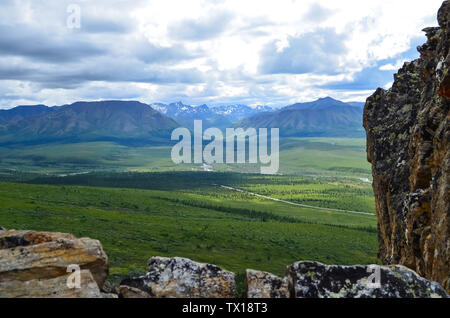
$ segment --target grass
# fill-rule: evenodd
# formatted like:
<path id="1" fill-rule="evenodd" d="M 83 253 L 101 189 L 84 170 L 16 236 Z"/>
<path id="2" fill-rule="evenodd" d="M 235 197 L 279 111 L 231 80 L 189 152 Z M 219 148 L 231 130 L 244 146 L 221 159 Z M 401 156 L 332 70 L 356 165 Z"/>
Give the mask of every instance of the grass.
<path id="1" fill-rule="evenodd" d="M 109 142 L 91 142 L 89 143 L 63 144 L 51 144 L 35 146 L 0 148 L 0 169 L 11 169 L 29 172 L 57 174 L 72 173 L 91 171 L 129 171 L 146 172 L 169 171 L 202 171 L 200 165 L 189 164 L 175 165 L 170 159 L 171 147 L 164 146 L 129 147 Z M 280 173 L 290 175 L 313 175 L 339 177 L 347 176 L 352 177 L 370 177 L 370 165 L 366 160 L 364 139 L 338 138 L 282 138 L 280 146 Z M 259 165 L 215 164 L 213 170 L 225 172 L 259 173 Z"/>
<path id="2" fill-rule="evenodd" d="M 75 144 L 0 150 L 0 225 L 8 228 L 68 232 L 78 236 L 99 239 L 109 257 L 112 282 L 116 283 L 127 276 L 146 272 L 147 260 L 152 256 L 187 257 L 196 261 L 212 263 L 238 273 L 239 290 L 243 292 L 243 274 L 247 267 L 283 275 L 287 265 L 300 260 L 314 260 L 329 264 L 364 264 L 377 263 L 377 223 L 375 215 L 362 215 L 298 207 L 249 195 L 219 187 L 225 185 L 292 202 L 328 208 L 352 210 L 374 213 L 374 198 L 370 184 L 362 182 L 359 178 L 369 176 L 370 171 L 364 157 L 364 145 L 360 139 L 313 139 L 291 138 L 283 141 L 280 154 L 282 171 L 295 171 L 278 177 L 235 172 L 252 172 L 247 166 L 218 166 L 215 173 L 200 172 L 196 165 L 175 166 L 167 160 L 170 147 L 132 148 L 106 143 Z M 94 171 L 86 174 L 77 173 Z"/>
<path id="3" fill-rule="evenodd" d="M 148 258 L 152 256 L 177 256 L 186 257 L 202 262 L 213 263 L 241 274 L 248 268 L 263 270 L 283 275 L 286 265 L 299 260 L 314 260 L 332 264 L 361 264 L 376 263 L 377 236 L 376 231 L 376 218 L 372 216 L 320 211 L 295 207 L 213 187 L 172 191 L 119 188 L 92 187 L 68 185 L 42 185 L 0 182 L 0 224 L 8 228 L 69 232 L 81 237 L 86 236 L 100 240 L 110 259 L 111 279 L 116 282 L 131 273 L 144 273 Z"/>

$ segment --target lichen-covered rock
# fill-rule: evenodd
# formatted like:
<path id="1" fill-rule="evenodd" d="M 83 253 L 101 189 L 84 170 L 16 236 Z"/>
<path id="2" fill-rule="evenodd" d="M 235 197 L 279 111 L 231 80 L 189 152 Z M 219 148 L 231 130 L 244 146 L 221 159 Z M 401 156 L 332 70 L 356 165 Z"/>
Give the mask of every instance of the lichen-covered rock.
<path id="1" fill-rule="evenodd" d="M 292 289 L 292 296 L 296 298 L 450 298 L 450 297 L 439 283 L 430 281 L 421 277 L 411 270 L 403 266 L 398 265 L 392 266 L 381 266 L 377 265 L 363 266 L 346 266 L 332 265 L 328 266 L 317 262 L 298 262 L 288 267 L 287 271 L 290 285 Z"/>
<path id="2" fill-rule="evenodd" d="M 289 286 L 287 277 L 281 278 L 277 276 L 270 273 L 248 269 L 246 271 L 246 292 L 247 298 L 290 298 Z"/>
<path id="3" fill-rule="evenodd" d="M 72 264 L 79 265 L 81 269 L 85 269 L 89 270 L 100 288 L 101 288 L 108 275 L 108 259 L 99 241 L 87 238 L 77 238 L 70 234 L 42 232 L 9 230 L 0 232 L 0 282 L 15 281 L 29 281 L 41 279 L 49 279 L 66 275 L 68 266 Z"/>
<path id="4" fill-rule="evenodd" d="M 105 298 L 116 299 L 120 297 L 116 294 L 114 293 L 105 293 L 101 292 L 101 298 Z"/>
<path id="5" fill-rule="evenodd" d="M 194 262 L 190 259 L 175 257 L 176 258 L 152 257 L 149 261 L 149 272 L 145 275 L 140 277 L 123 280 L 120 284 L 137 288 L 146 292 L 153 297 L 184 298 L 230 298 L 236 296 L 235 275 L 234 273 L 224 270 L 214 265 Z"/>
<path id="6" fill-rule="evenodd" d="M 403 66 L 394 77 L 393 87 L 388 90 L 379 89 L 367 100 L 364 112 L 364 124 L 367 134 L 367 150 L 368 160 L 372 163 L 373 183 L 378 218 L 379 238 L 379 257 L 384 264 L 399 264 L 407 266 L 426 278 L 437 281 L 450 291 L 450 102 L 450 54 L 450 2 L 445 0 L 438 14 L 439 27 L 424 29 L 428 39 L 427 43 L 419 47 L 420 58 Z"/>
<path id="7" fill-rule="evenodd" d="M 110 298 L 101 293 L 99 288 L 90 271 L 86 270 L 82 270 L 80 273 L 80 288 L 68 288 L 67 281 L 70 275 L 69 274 L 48 279 L 36 279 L 25 281 L 12 280 L 4 281 L 0 281 L 0 297 L 3 298 Z"/>
<path id="8" fill-rule="evenodd" d="M 116 289 L 119 298 L 152 298 L 151 295 L 144 291 L 134 287 L 122 285 L 118 287 Z"/>

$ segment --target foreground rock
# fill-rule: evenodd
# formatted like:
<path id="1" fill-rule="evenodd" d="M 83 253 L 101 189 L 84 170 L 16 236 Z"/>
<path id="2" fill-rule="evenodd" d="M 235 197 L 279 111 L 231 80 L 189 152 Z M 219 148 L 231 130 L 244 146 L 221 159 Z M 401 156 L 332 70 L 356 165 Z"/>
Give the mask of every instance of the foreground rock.
<path id="1" fill-rule="evenodd" d="M 333 265 L 329 266 L 315 262 L 298 262 L 288 267 L 287 274 L 292 291 L 292 297 L 299 298 L 450 298 L 443 287 L 438 283 L 430 281 L 421 277 L 411 270 L 403 266 L 380 266 L 376 265 L 366 266 L 343 266 Z"/>
<path id="2" fill-rule="evenodd" d="M 152 296 L 144 291 L 134 287 L 122 285 L 116 288 L 117 295 L 118 293 L 119 298 L 152 298 Z"/>
<path id="3" fill-rule="evenodd" d="M 281 278 L 277 276 L 270 273 L 252 270 L 248 269 L 246 272 L 246 292 L 247 298 L 289 298 L 290 294 L 288 280 L 287 278 Z"/>
<path id="4" fill-rule="evenodd" d="M 379 227 L 379 257 L 384 264 L 401 264 L 413 269 L 422 276 L 439 282 L 450 292 L 450 93 L 450 2 L 445 0 L 438 14 L 439 27 L 424 29 L 429 40 L 419 48 L 420 58 L 410 63 L 406 63 L 397 73 L 393 85 L 389 90 L 379 89 L 367 100 L 364 112 L 364 126 L 367 132 L 367 150 L 368 160 L 372 163 L 373 183 Z"/>
<path id="5" fill-rule="evenodd" d="M 149 261 L 149 272 L 144 276 L 123 280 L 121 285 L 133 287 L 143 291 L 154 297 L 183 298 L 229 298 L 236 297 L 236 293 L 235 274 L 224 270 L 214 265 L 208 264 L 196 263 L 189 259 L 176 257 L 174 258 L 152 257 Z"/>
<path id="6" fill-rule="evenodd" d="M 67 288 L 67 282 L 70 274 L 48 279 L 37 279 L 26 281 L 8 281 L 0 282 L 0 296 L 6 298 L 105 298 L 105 295 L 101 293 L 96 282 L 93 278 L 89 270 L 82 270 L 80 274 L 81 279 L 80 283 L 81 288 Z"/>
<path id="7" fill-rule="evenodd" d="M 108 276 L 108 260 L 99 241 L 86 238 L 77 238 L 70 234 L 28 231 L 9 230 L 0 232 L 0 297 L 96 297 L 101 295 L 100 290 Z M 82 290 L 72 290 L 67 287 L 68 269 L 69 265 L 78 265 L 82 269 L 81 284 Z"/>

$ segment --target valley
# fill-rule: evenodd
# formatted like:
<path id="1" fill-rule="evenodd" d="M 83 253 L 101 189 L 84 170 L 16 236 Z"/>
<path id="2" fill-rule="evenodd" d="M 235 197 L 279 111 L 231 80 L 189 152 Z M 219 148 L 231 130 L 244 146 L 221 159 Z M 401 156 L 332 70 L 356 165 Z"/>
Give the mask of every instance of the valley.
<path id="1" fill-rule="evenodd" d="M 0 113 L 4 131 L 0 140 L 0 224 L 7 228 L 67 232 L 100 240 L 110 258 L 111 282 L 116 283 L 127 276 L 144 273 L 146 260 L 152 256 L 179 256 L 218 265 L 238 273 L 238 288 L 243 293 L 243 277 L 245 268 L 255 268 L 282 275 L 287 264 L 300 260 L 315 260 L 330 264 L 377 264 L 377 224 L 370 166 L 366 159 L 365 138 L 351 138 L 327 129 L 312 136 L 302 137 L 302 127 L 292 136 L 282 132 L 286 127 L 280 119 L 279 168 L 277 175 L 261 175 L 261 163 L 213 163 L 209 165 L 194 163 L 175 164 L 170 157 L 175 141 L 170 141 L 171 130 L 200 118 L 206 128 L 214 123 L 221 123 L 218 128 L 236 127 L 264 116 L 281 118 L 292 107 L 301 112 L 307 109 L 318 116 L 329 108 L 340 107 L 357 115 L 354 120 L 359 121 L 360 106 L 342 103 L 329 98 L 310 103 L 292 105 L 277 111 L 264 107 L 250 108 L 243 105 L 212 108 L 206 106 L 192 107 L 179 102 L 168 105 L 110 101 L 90 103 L 78 103 L 57 107 L 36 106 L 24 109 L 20 107 Z M 358 134 L 351 124 L 347 126 L 346 132 Z M 334 137 L 323 137 L 332 131 Z M 247 144 L 246 157 L 250 155 Z"/>
<path id="2" fill-rule="evenodd" d="M 286 264 L 299 260 L 316 260 L 330 264 L 364 264 L 377 263 L 377 222 L 372 186 L 359 178 L 370 178 L 370 168 L 365 159 L 364 140 L 345 138 L 285 138 L 280 145 L 280 175 L 264 176 L 259 174 L 257 165 L 213 165 L 214 172 L 204 172 L 200 165 L 190 164 L 174 165 L 170 159 L 170 146 L 133 147 L 103 142 L 71 144 L 53 144 L 8 149 L 1 152 L 0 187 L 0 224 L 7 228 L 68 232 L 101 240 L 110 259 L 111 281 L 116 282 L 127 276 L 145 272 L 145 262 L 151 256 L 184 256 L 198 261 L 216 264 L 239 273 L 239 289 L 243 290 L 243 273 L 246 268 L 255 268 L 282 275 Z M 348 213 L 340 210 L 361 211 L 365 214 Z M 221 186 L 244 190 L 239 192 Z"/>

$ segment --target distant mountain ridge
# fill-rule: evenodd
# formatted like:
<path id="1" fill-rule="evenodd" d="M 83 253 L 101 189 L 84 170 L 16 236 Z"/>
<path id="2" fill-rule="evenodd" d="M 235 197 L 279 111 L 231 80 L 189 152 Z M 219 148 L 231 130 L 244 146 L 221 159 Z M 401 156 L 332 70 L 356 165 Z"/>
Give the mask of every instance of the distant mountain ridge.
<path id="1" fill-rule="evenodd" d="M 40 105 L 36 106 L 17 107 L 0 113 L 0 144 L 23 143 L 41 143 L 59 141 L 69 142 L 88 141 L 115 140 L 123 142 L 130 142 L 137 141 L 144 142 L 170 138 L 170 131 L 179 126 L 176 122 L 145 104 L 134 101 L 103 101 L 99 102 L 78 102 L 68 105 L 53 107 L 48 107 Z"/>
<path id="2" fill-rule="evenodd" d="M 361 137 L 365 135 L 362 126 L 362 102 L 346 103 L 327 97 L 312 102 L 298 103 L 276 110 L 267 106 L 259 106 L 254 108 L 241 104 L 210 107 L 206 105 L 192 106 L 179 102 L 167 104 L 155 103 L 149 105 L 135 101 L 114 101 L 78 102 L 68 105 L 49 107 L 44 105 L 20 106 L 7 110 L 0 110 L 0 145 L 17 144 L 34 144 L 54 142 L 115 141 L 126 144 L 169 143 L 171 130 L 181 126 L 192 129 L 194 120 L 203 120 L 203 129 L 214 127 L 222 129 L 230 127 L 280 128 L 280 136 L 321 137 Z"/>
<path id="3" fill-rule="evenodd" d="M 0 110 L 0 125 L 8 123 L 14 121 L 18 121 L 22 119 L 27 117 L 38 116 L 52 111 L 53 108 L 43 105 L 33 105 L 31 106 L 18 106 L 12 109 L 8 110 Z"/>
<path id="4" fill-rule="evenodd" d="M 214 107 L 210 107 L 205 104 L 198 106 L 193 106 L 184 104 L 180 101 L 175 103 L 166 104 L 158 103 L 150 104 L 151 107 L 173 119 L 184 127 L 193 128 L 193 124 L 194 120 L 202 120 L 204 127 L 216 127 L 221 128 L 232 127 L 234 123 L 262 112 L 273 111 L 273 108 L 266 106 L 258 106 L 254 108 L 240 104 L 229 105 Z"/>
<path id="5" fill-rule="evenodd" d="M 280 128 L 280 136 L 315 137 L 364 137 L 364 132 L 362 125 L 362 120 L 363 108 L 357 103 L 345 103 L 334 99 L 330 97 L 325 97 L 312 102 L 298 103 L 285 107 L 277 111 L 269 113 L 261 113 L 241 121 L 236 125 L 244 128 L 253 127 Z"/>

